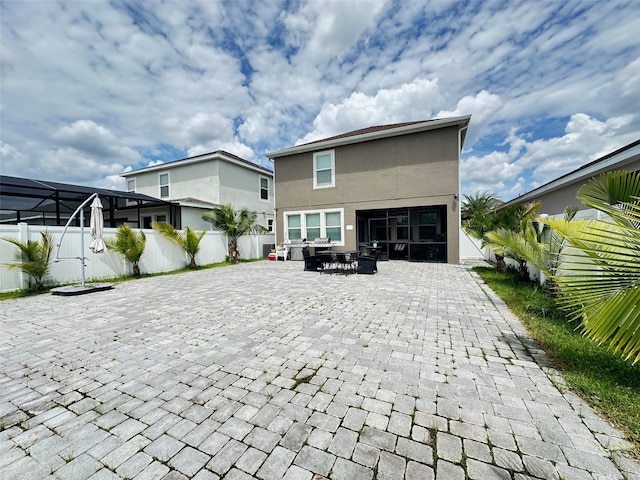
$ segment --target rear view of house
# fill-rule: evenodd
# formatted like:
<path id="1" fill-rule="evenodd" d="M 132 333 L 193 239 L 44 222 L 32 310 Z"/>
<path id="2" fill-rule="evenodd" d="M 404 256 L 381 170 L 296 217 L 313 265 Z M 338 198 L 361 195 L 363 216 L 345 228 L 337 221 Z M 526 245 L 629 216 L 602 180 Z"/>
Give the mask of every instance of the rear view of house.
<path id="1" fill-rule="evenodd" d="M 459 159 L 470 117 L 463 116 L 372 127 L 266 154 L 274 163 L 274 174 L 276 205 L 276 241 L 281 242 L 290 239 L 330 237 L 337 249 L 354 250 L 377 243 L 383 258 L 459 263 Z"/>

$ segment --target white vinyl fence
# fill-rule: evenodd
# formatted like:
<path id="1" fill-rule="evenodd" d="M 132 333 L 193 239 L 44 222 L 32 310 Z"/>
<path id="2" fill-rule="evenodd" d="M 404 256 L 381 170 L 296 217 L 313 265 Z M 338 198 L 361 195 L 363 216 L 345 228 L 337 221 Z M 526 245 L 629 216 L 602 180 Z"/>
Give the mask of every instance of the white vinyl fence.
<path id="1" fill-rule="evenodd" d="M 188 261 L 186 253 L 179 246 L 165 238 L 158 231 L 145 229 L 146 247 L 139 264 L 142 273 L 156 273 L 175 270 L 185 267 Z M 55 285 L 80 282 L 82 277 L 82 264 L 76 257 L 81 257 L 81 228 L 69 226 L 62 240 L 59 257 L 64 259 L 51 264 L 51 273 L 44 279 L 46 285 Z M 84 227 L 84 239 L 85 275 L 87 281 L 97 281 L 103 279 L 130 275 L 132 271 L 130 263 L 126 261 L 116 252 L 108 251 L 98 254 L 93 253 L 89 248 L 92 239 L 89 234 L 89 227 Z M 19 269 L 7 269 L 6 263 L 15 263 L 15 255 L 17 247 L 5 241 L 0 241 L 0 291 L 5 292 L 28 287 L 28 276 L 22 274 Z M 200 244 L 200 251 L 196 257 L 196 264 L 203 265 L 225 261 L 228 252 L 226 236 L 220 231 L 207 231 Z M 36 226 L 23 223 L 18 225 L 0 225 L 0 238 L 15 238 L 23 242 L 41 240 L 41 232 L 46 230 L 53 235 L 55 245 L 59 243 L 64 227 L 52 226 Z M 265 235 L 249 235 L 239 238 L 240 259 L 264 258 L 264 253 L 274 244 L 274 234 Z M 115 237 L 117 228 L 104 228 L 104 238 Z"/>

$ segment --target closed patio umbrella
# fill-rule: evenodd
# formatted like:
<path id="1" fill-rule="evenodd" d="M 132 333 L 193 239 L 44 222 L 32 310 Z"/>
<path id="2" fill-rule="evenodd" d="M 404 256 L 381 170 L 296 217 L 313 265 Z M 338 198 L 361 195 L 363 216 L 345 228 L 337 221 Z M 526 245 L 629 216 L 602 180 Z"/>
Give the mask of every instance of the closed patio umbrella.
<path id="1" fill-rule="evenodd" d="M 105 245 L 103 239 L 102 240 L 103 234 L 104 223 L 103 214 L 103 206 L 98 196 L 96 196 L 91 205 L 90 230 L 90 234 L 93 239 L 90 245 L 90 249 L 95 253 L 100 253 L 105 251 Z"/>

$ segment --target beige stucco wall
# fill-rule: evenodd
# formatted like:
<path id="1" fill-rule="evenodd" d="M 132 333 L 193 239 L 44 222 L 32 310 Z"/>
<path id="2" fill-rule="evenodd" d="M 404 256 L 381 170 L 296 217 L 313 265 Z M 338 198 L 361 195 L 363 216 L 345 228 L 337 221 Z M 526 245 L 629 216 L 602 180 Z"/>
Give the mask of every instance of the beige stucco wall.
<path id="1" fill-rule="evenodd" d="M 278 242 L 284 238 L 283 212 L 315 209 L 344 208 L 344 225 L 353 225 L 353 230 L 345 230 L 345 249 L 356 249 L 356 221 L 355 214 L 357 210 L 440 205 L 447 205 L 448 263 L 459 263 L 459 202 L 453 196 L 459 194 L 459 174 L 458 127 L 450 127 L 441 129 L 348 145 L 335 148 L 335 188 L 313 189 L 313 152 L 304 153 L 276 158 L 274 164 L 276 187 L 276 229 Z"/>
<path id="2" fill-rule="evenodd" d="M 539 212 L 551 215 L 555 215 L 562 214 L 566 206 L 570 205 L 575 206 L 582 210 L 587 208 L 577 199 L 577 192 L 583 185 L 589 183 L 592 177 L 579 180 L 553 191 L 539 195 L 530 201 L 538 200 L 542 202 L 542 206 Z M 627 164 L 623 167 L 616 169 L 631 171 L 640 171 L 640 159 Z M 598 176 L 599 174 L 594 175 Z"/>

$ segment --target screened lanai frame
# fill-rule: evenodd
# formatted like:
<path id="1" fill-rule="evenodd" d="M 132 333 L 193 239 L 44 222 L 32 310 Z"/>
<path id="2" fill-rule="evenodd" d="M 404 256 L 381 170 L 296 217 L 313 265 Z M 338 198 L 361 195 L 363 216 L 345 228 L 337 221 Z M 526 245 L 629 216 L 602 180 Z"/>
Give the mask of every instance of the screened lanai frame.
<path id="1" fill-rule="evenodd" d="M 0 224 L 8 225 L 22 223 L 35 225 L 64 226 L 75 210 L 93 193 L 98 193 L 103 203 L 105 223 L 105 227 L 115 227 L 125 222 L 140 229 L 143 212 L 153 209 L 161 209 L 168 213 L 168 223 L 179 229 L 180 217 L 178 205 L 143 194 L 61 183 L 0 175 Z"/>

